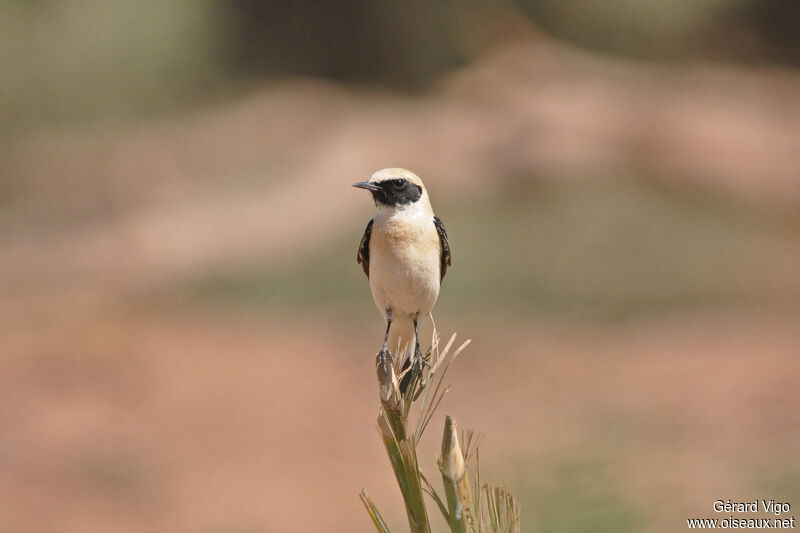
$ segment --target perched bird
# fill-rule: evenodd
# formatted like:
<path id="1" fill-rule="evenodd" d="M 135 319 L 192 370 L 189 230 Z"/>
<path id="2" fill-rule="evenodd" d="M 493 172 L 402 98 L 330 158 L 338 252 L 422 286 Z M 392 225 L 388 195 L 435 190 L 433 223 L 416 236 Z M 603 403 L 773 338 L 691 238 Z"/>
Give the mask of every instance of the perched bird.
<path id="1" fill-rule="evenodd" d="M 386 320 L 386 329 L 383 346 L 378 355 L 379 364 L 392 359 L 390 349 L 395 353 L 394 362 L 414 363 L 412 375 L 421 373 L 423 361 L 419 347 L 418 330 L 419 318 L 427 316 L 436 302 L 442 281 L 451 263 L 450 247 L 444 225 L 433 212 L 427 192 L 420 178 L 408 170 L 397 168 L 387 168 L 374 173 L 368 181 L 356 183 L 352 186 L 371 191 L 378 212 L 367 225 L 359 246 L 357 258 L 368 278 L 374 302 Z M 401 390 L 406 388 L 410 380 L 405 378 L 401 383 Z"/>

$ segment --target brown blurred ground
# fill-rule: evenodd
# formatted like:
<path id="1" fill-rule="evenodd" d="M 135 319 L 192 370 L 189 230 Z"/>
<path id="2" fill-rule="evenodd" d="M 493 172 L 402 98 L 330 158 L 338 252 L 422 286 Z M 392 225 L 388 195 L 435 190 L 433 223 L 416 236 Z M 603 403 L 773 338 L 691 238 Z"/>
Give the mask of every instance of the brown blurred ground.
<path id="1" fill-rule="evenodd" d="M 510 485 L 522 498 L 524 531 L 639 531 L 677 531 L 688 517 L 709 515 L 714 499 L 775 498 L 800 506 L 800 418 L 797 401 L 800 298 L 800 173 L 800 75 L 790 69 L 696 65 L 652 66 L 583 54 L 541 38 L 494 52 L 441 80 L 425 97 L 410 97 L 302 80 L 277 82 L 229 100 L 131 125 L 42 129 L 15 137 L 3 155 L 5 204 L 0 219 L 0 528 L 4 531 L 370 531 L 356 494 L 365 486 L 393 524 L 404 524 L 399 498 L 373 425 L 377 409 L 372 362 L 381 325 L 352 258 L 371 205 L 348 184 L 383 166 L 405 165 L 424 177 L 453 238 L 454 261 L 436 316 L 440 328 L 475 340 L 449 376 L 454 388 L 442 409 L 483 434 L 483 478 Z M 612 199 L 608 204 L 568 203 L 578 213 L 561 220 L 550 241 L 537 237 L 509 242 L 500 263 L 512 265 L 523 251 L 533 258 L 509 278 L 536 293 L 537 262 L 570 248 L 572 225 L 589 230 L 601 220 L 612 220 L 629 248 L 599 247 L 607 255 L 554 263 L 565 285 L 526 306 L 494 296 L 501 288 L 479 252 L 507 230 L 502 224 L 516 194 L 532 206 L 550 205 L 549 194 L 577 195 L 572 184 Z M 645 237 L 665 255 L 643 256 L 648 246 L 623 232 L 649 218 L 631 207 L 639 198 L 654 217 L 678 213 Z M 328 272 L 343 291 L 305 301 L 303 269 Z M 699 258 L 676 266 L 686 282 L 639 297 L 638 288 L 666 282 L 682 256 Z M 474 233 L 461 209 L 490 202 L 496 210 L 476 216 L 488 233 Z M 618 265 L 623 274 L 606 287 L 591 277 L 594 263 Z M 698 231 L 705 240 L 683 239 L 705 215 L 720 217 L 719 229 Z M 436 422 L 423 442 L 430 472 L 440 424 Z M 631 290 L 607 315 L 593 310 Z M 515 223 L 549 223 L 524 210 Z M 685 216 L 689 230 L 669 228 Z M 615 185 L 620 174 L 635 187 Z M 588 308 L 588 318 L 568 309 Z"/>
<path id="2" fill-rule="evenodd" d="M 13 348 L 3 361 L 4 474 L 2 480 L 2 528 L 11 531 L 368 531 L 356 494 L 365 485 L 395 523 L 403 524 L 400 503 L 372 424 L 375 411 L 369 343 L 313 320 L 305 324 L 226 319 L 188 313 L 143 316 L 108 310 L 101 315 L 77 316 L 53 326 L 29 325 L 2 332 Z M 607 482 L 645 515 L 635 520 L 644 529 L 673 531 L 687 513 L 703 514 L 720 493 L 749 497 L 757 472 L 770 479 L 796 467 L 798 424 L 795 384 L 800 377 L 795 359 L 800 338 L 794 321 L 735 316 L 719 319 L 702 316 L 627 327 L 613 333 L 586 328 L 537 328 L 525 334 L 498 326 L 482 333 L 451 376 L 454 388 L 443 409 L 484 433 L 482 461 L 484 479 L 509 483 L 522 493 L 554 482 L 562 465 L 576 462 L 586 469 L 591 495 Z M 571 486 L 551 511 L 539 497 L 526 500 L 526 519 L 536 524 L 536 514 L 566 513 L 585 496 Z M 430 471 L 437 431 L 433 428 L 424 443 Z"/>

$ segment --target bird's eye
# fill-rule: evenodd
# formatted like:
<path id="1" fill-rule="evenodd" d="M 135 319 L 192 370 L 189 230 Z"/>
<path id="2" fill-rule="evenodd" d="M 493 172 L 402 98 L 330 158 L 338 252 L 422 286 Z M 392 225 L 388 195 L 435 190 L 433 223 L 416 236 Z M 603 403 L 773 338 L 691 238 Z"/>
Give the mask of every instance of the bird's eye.
<path id="1" fill-rule="evenodd" d="M 395 188 L 400 189 L 404 187 L 406 185 L 407 181 L 405 178 L 401 178 L 394 181 L 393 184 Z"/>

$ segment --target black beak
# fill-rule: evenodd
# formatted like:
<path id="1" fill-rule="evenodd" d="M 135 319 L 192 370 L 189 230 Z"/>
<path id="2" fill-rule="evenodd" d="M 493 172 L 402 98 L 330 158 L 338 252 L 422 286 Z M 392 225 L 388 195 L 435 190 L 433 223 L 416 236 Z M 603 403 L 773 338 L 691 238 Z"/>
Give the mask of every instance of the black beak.
<path id="1" fill-rule="evenodd" d="M 382 190 L 381 187 L 369 182 L 357 182 L 353 184 L 353 187 L 364 189 L 368 190 L 372 192 L 377 192 Z"/>

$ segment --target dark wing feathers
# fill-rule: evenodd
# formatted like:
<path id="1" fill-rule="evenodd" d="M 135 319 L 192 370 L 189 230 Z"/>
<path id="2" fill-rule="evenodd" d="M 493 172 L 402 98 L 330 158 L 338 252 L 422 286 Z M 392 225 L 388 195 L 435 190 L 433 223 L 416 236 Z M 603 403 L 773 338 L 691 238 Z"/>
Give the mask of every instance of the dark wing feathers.
<path id="1" fill-rule="evenodd" d="M 360 243 L 357 255 L 357 263 L 361 264 L 364 272 L 369 279 L 369 247 L 372 228 L 373 224 L 373 220 L 370 220 L 366 227 Z"/>
<path id="2" fill-rule="evenodd" d="M 444 277 L 448 267 L 452 265 L 451 254 L 448 239 L 445 227 L 441 220 L 436 215 L 433 218 L 436 229 L 440 239 L 441 248 L 440 271 L 440 283 Z"/>

